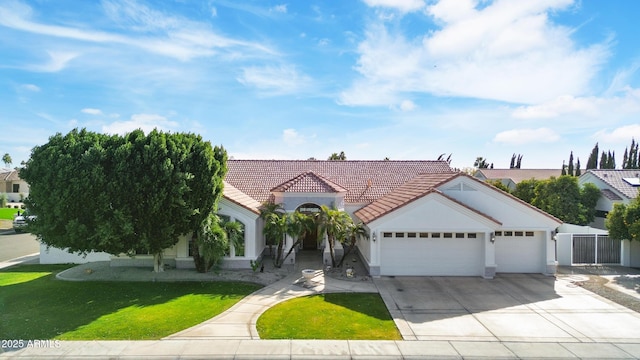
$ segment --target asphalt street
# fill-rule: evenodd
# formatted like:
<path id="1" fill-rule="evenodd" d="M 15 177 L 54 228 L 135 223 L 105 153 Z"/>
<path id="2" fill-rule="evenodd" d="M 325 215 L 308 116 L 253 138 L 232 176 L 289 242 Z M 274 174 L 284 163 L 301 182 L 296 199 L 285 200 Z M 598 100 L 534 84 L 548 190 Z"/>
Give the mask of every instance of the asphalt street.
<path id="1" fill-rule="evenodd" d="M 39 243 L 34 236 L 28 233 L 23 233 L 17 234 L 12 230 L 0 230 L 0 262 L 36 253 L 39 253 L 40 249 Z"/>

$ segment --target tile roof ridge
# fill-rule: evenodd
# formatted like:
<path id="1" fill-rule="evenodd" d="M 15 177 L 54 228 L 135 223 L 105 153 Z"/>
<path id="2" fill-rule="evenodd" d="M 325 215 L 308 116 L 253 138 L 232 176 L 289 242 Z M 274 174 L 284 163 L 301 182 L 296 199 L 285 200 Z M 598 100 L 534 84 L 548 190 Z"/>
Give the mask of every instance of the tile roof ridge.
<path id="1" fill-rule="evenodd" d="M 348 190 L 336 183 L 318 174 L 311 170 L 306 170 L 298 175 L 270 189 L 271 192 L 285 192 L 285 191 L 309 177 L 315 178 L 316 179 L 336 192 L 347 192 Z"/>

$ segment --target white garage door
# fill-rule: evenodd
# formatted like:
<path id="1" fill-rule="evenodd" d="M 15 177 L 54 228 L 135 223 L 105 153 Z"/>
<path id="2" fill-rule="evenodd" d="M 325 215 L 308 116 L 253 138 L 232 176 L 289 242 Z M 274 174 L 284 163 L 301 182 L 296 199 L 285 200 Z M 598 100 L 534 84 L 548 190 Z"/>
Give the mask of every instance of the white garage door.
<path id="1" fill-rule="evenodd" d="M 509 273 L 540 273 L 544 272 L 544 238 L 543 240 L 544 232 L 512 232 L 504 231 L 501 236 L 496 236 L 495 249 L 496 262 L 497 266 L 496 272 Z"/>
<path id="2" fill-rule="evenodd" d="M 478 238 L 430 238 L 399 238 L 395 237 L 381 239 L 381 275 L 434 276 L 478 276 L 483 274 L 483 254 L 482 239 Z"/>

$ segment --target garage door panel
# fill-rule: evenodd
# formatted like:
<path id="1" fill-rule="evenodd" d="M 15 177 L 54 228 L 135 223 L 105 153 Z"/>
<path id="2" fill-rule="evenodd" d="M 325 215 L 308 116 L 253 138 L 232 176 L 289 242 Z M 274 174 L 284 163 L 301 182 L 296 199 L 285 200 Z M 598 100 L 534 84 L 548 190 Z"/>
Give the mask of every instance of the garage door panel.
<path id="1" fill-rule="evenodd" d="M 413 238 L 409 239 L 393 238 L 384 240 L 381 244 L 381 275 L 387 275 L 466 276 L 477 276 L 482 274 L 482 240 L 478 238 Z"/>
<path id="2" fill-rule="evenodd" d="M 544 272 L 542 260 L 544 248 L 543 250 L 544 241 L 541 233 L 536 232 L 534 236 L 505 236 L 496 238 L 495 247 L 496 261 L 497 267 L 496 272 L 509 273 L 539 273 Z"/>

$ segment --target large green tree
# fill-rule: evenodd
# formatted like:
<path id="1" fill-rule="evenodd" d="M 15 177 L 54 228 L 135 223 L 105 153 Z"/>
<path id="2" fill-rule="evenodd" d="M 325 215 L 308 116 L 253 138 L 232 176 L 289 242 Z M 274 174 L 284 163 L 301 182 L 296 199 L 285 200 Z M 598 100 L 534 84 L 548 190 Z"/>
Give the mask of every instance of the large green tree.
<path id="1" fill-rule="evenodd" d="M 65 135 L 57 134 L 51 137 L 48 143 L 35 148 L 21 175 L 30 185 L 30 194 L 25 203 L 37 217 L 31 229 L 45 244 L 78 252 L 102 251 L 113 254 L 127 254 L 146 253 L 154 255 L 154 270 L 163 270 L 162 251 L 176 244 L 180 236 L 197 230 L 214 209 L 222 189 L 222 178 L 225 173 L 226 154 L 222 148 L 214 149 L 199 136 L 192 134 L 171 134 L 155 131 L 145 135 L 140 129 L 123 136 L 110 136 L 77 129 Z"/>
<path id="2" fill-rule="evenodd" d="M 547 180 L 538 180 L 532 179 L 523 181 L 517 184 L 516 188 L 513 193 L 513 195 L 568 223 L 580 225 L 586 225 L 593 221 L 595 214 L 595 206 L 600 195 L 599 189 L 594 184 L 584 184 L 581 188 L 576 177 L 568 175 L 563 175 L 557 178 L 553 177 Z"/>
<path id="3" fill-rule="evenodd" d="M 590 154 L 586 165 L 586 169 L 588 170 L 593 169 L 597 169 L 598 167 L 598 161 L 599 147 L 598 143 L 596 143 Z"/>
<path id="4" fill-rule="evenodd" d="M 608 215 L 605 223 L 609 233 L 609 237 L 620 240 L 635 240 L 640 241 L 640 198 L 636 198 L 630 205 L 620 204 L 615 204 L 613 210 Z"/>
<path id="5" fill-rule="evenodd" d="M 337 153 L 332 153 L 328 158 L 328 160 L 336 161 L 342 161 L 347 160 L 346 156 L 343 150 L 339 154 Z"/>

